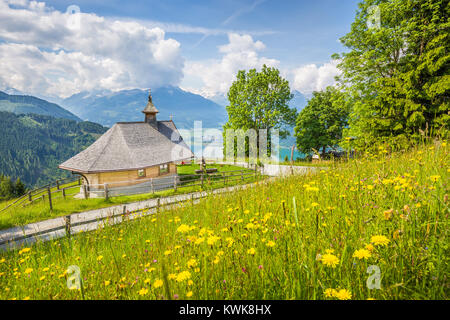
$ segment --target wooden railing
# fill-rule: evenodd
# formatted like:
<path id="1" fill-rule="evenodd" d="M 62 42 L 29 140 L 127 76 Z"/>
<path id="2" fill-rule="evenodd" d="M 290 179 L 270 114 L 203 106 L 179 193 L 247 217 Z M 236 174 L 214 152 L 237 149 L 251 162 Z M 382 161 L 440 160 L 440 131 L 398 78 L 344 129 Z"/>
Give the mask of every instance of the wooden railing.
<path id="1" fill-rule="evenodd" d="M 174 175 L 173 179 L 170 183 L 166 182 L 160 183 L 162 178 L 139 180 L 139 184 L 124 186 L 124 181 L 99 185 L 90 185 L 82 184 L 81 178 L 70 178 L 58 180 L 45 186 L 30 191 L 5 207 L 0 212 L 20 206 L 24 207 L 39 201 L 45 202 L 48 201 L 49 208 L 53 211 L 53 203 L 55 199 L 60 198 L 66 199 L 66 191 L 75 188 L 80 188 L 83 199 L 88 199 L 93 195 L 106 198 L 116 197 L 126 195 L 132 195 L 143 194 L 172 189 L 176 191 L 183 188 L 199 186 L 203 189 L 214 183 L 225 186 L 237 181 L 244 182 L 250 178 L 257 177 L 258 173 L 256 169 L 244 169 L 238 170 L 220 172 L 205 174 L 207 173 L 187 175 Z M 144 182 L 149 182 L 148 186 Z M 114 185 L 123 185 L 117 187 Z"/>

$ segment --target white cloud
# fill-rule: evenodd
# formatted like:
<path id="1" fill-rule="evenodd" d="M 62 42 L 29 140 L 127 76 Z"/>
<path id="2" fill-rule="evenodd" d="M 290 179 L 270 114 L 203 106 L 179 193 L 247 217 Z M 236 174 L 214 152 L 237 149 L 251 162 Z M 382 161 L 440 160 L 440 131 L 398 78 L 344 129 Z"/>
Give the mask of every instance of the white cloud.
<path id="1" fill-rule="evenodd" d="M 232 33 L 228 35 L 229 43 L 219 47 L 219 52 L 224 55 L 218 60 L 196 61 L 190 61 L 186 62 L 184 70 L 185 79 L 183 81 L 183 87 L 187 90 L 208 97 L 225 94 L 235 79 L 236 75 L 239 70 L 246 70 L 254 68 L 259 69 L 264 64 L 277 68 L 280 61 L 259 56 L 259 52 L 263 50 L 266 46 L 260 41 L 254 41 L 250 35 L 241 35 Z"/>
<path id="2" fill-rule="evenodd" d="M 319 91 L 324 89 L 328 86 L 331 86 L 335 84 L 334 77 L 339 75 L 341 73 L 337 67 L 338 62 L 333 60 L 320 66 L 314 64 L 310 64 L 297 68 L 292 71 L 292 76 L 291 87 L 305 95 L 311 95 L 313 91 Z"/>
<path id="3" fill-rule="evenodd" d="M 41 2 L 21 0 L 0 0 L 0 39 L 4 41 L 0 46 L 0 84 L 32 93 L 55 95 L 64 97 L 83 90 L 102 89 L 116 90 L 130 88 L 145 88 L 170 84 L 177 85 L 181 79 L 184 62 L 180 52 L 180 45 L 175 39 L 166 39 L 164 31 L 160 28 L 150 28 L 138 22 L 109 19 L 92 14 L 82 13 L 74 15 L 53 10 Z"/>

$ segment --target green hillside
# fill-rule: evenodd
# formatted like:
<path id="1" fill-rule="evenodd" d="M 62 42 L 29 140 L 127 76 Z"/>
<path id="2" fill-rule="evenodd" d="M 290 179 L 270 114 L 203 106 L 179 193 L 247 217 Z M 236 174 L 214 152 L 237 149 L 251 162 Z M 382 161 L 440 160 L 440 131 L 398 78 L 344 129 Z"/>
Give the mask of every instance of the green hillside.
<path id="1" fill-rule="evenodd" d="M 94 142 L 107 128 L 91 122 L 79 122 L 72 120 L 56 118 L 48 116 L 32 114 L 26 115 L 17 115 L 13 113 L 0 111 L 0 155 L 0 173 L 15 179 L 19 177 L 28 187 L 41 185 L 61 177 L 69 176 L 71 174 L 57 168 L 59 164 L 82 150 Z"/>
<path id="2" fill-rule="evenodd" d="M 19 95 L 10 95 L 0 91 L 0 111 L 12 112 L 16 114 L 27 114 L 31 113 L 52 116 L 58 118 L 71 119 L 69 120 L 81 121 L 81 119 L 65 109 L 56 104 L 48 102 L 48 101 L 31 96 Z"/>

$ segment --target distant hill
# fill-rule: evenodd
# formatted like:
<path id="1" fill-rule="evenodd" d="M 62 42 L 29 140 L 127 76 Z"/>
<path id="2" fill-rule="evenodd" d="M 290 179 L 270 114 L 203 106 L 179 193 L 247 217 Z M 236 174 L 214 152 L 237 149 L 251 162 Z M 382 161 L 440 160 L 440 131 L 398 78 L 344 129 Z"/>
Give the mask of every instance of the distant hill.
<path id="1" fill-rule="evenodd" d="M 19 177 L 30 187 L 44 184 L 62 177 L 70 176 L 69 172 L 59 169 L 58 165 L 81 151 L 90 145 L 102 134 L 108 129 L 96 123 L 86 122 L 78 122 L 73 120 L 57 118 L 38 114 L 19 115 L 9 112 L 0 112 L 0 173 L 15 179 Z"/>
<path id="2" fill-rule="evenodd" d="M 0 91 L 0 111 L 12 112 L 16 114 L 29 114 L 29 113 L 45 115 L 72 120 L 78 121 L 82 121 L 80 118 L 56 104 L 47 101 L 33 96 L 23 95 L 13 95 Z"/>
<path id="3" fill-rule="evenodd" d="M 66 108 L 81 118 L 85 120 L 96 122 L 109 127 L 117 122 L 130 121 L 143 121 L 144 117 L 142 111 L 147 103 L 148 95 L 148 90 L 132 89 L 134 90 L 124 90 L 117 92 L 104 91 L 86 92 L 81 92 L 63 100 L 61 104 Z M 152 94 L 153 102 L 159 111 L 158 119 L 163 120 L 169 120 L 171 114 L 178 129 L 191 129 L 194 125 L 194 121 L 199 120 L 203 121 L 203 128 L 220 128 L 227 120 L 227 116 L 225 108 L 199 95 L 184 91 L 177 87 L 167 86 L 152 90 Z"/>

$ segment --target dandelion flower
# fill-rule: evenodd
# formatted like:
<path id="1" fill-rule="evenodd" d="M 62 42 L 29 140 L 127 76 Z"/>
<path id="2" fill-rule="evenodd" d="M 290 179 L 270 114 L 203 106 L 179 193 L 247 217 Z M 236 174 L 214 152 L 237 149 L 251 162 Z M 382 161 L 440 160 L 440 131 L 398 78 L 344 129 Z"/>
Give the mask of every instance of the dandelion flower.
<path id="1" fill-rule="evenodd" d="M 350 300 L 352 296 L 350 291 L 349 291 L 346 289 L 341 289 L 334 295 L 340 300 Z"/>
<path id="2" fill-rule="evenodd" d="M 324 254 L 321 259 L 322 263 L 327 266 L 332 266 L 330 267 L 334 268 L 339 264 L 339 260 L 335 255 L 326 253 L 328 254 Z"/>
<path id="3" fill-rule="evenodd" d="M 177 228 L 177 232 L 181 233 L 185 233 L 190 231 L 190 227 L 187 225 L 183 224 L 181 225 Z"/>
<path id="4" fill-rule="evenodd" d="M 177 282 L 182 282 L 182 281 L 190 279 L 191 275 L 192 274 L 188 271 L 184 271 L 180 272 L 177 276 L 176 279 Z"/>
<path id="5" fill-rule="evenodd" d="M 188 268 L 192 267 L 196 267 L 197 266 L 197 262 L 196 259 L 191 259 L 187 262 L 187 266 Z"/>
<path id="6" fill-rule="evenodd" d="M 142 296 L 146 295 L 148 293 L 148 289 L 144 288 L 142 288 L 139 292 L 138 290 L 138 294 Z"/>
<path id="7" fill-rule="evenodd" d="M 256 251 L 254 248 L 251 248 L 247 250 L 247 254 L 254 255 L 255 255 Z"/>
<path id="8" fill-rule="evenodd" d="M 97 261 L 101 261 L 103 258 L 103 256 L 101 255 L 97 257 Z"/>
<path id="9" fill-rule="evenodd" d="M 28 274 L 32 273 L 33 269 L 31 268 L 26 268 L 25 272 L 23 273 Z"/>
<path id="10" fill-rule="evenodd" d="M 326 289 L 324 293 L 326 297 L 335 297 L 337 293 L 337 291 L 336 290 L 332 288 L 327 288 L 329 289 Z"/>
<path id="11" fill-rule="evenodd" d="M 387 246 L 389 244 L 390 240 L 386 237 L 382 235 L 376 235 L 371 237 L 371 243 L 372 243 L 376 246 L 380 245 L 381 246 Z"/>
<path id="12" fill-rule="evenodd" d="M 158 288 L 163 286 L 163 281 L 161 279 L 157 279 L 153 284 L 154 289 L 155 288 Z"/>
<path id="13" fill-rule="evenodd" d="M 360 250 L 356 250 L 353 255 L 354 258 L 357 258 L 361 260 L 363 259 L 367 259 L 366 260 L 371 257 L 371 254 L 369 250 L 365 249 L 358 249 Z"/>
<path id="14" fill-rule="evenodd" d="M 186 297 L 191 297 L 193 294 L 192 290 L 191 292 L 190 290 L 186 295 Z"/>
<path id="15" fill-rule="evenodd" d="M 275 242 L 270 240 L 271 241 L 267 241 L 266 246 L 270 247 L 274 247 L 275 246 Z"/>
<path id="16" fill-rule="evenodd" d="M 110 285 L 110 281 L 108 280 L 107 279 L 104 283 L 105 287 Z"/>

